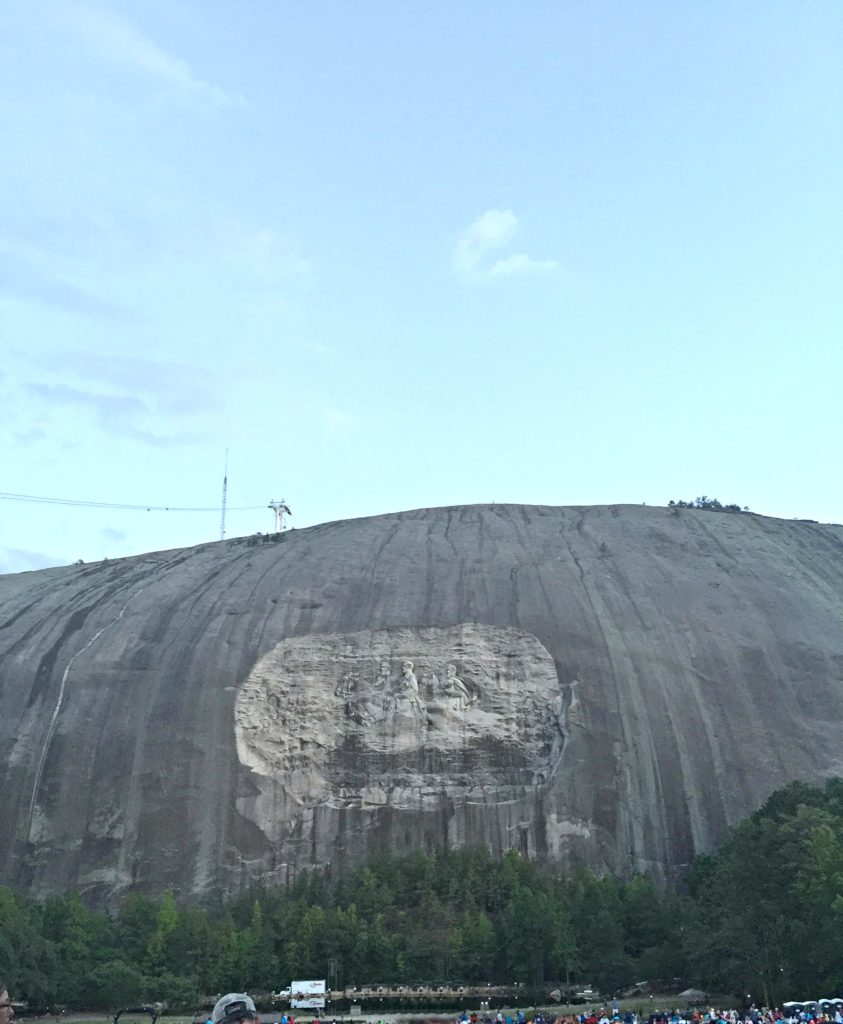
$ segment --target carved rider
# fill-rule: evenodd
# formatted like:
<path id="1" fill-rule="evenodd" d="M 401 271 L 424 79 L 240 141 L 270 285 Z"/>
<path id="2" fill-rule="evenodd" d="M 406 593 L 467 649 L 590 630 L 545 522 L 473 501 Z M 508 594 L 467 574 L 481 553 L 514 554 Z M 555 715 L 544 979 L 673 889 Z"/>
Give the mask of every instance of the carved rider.
<path id="1" fill-rule="evenodd" d="M 402 675 L 396 686 L 395 693 L 395 706 L 400 712 L 402 704 L 408 704 L 411 712 L 424 717 L 425 711 L 420 698 L 418 681 L 414 672 L 414 663 L 408 659 L 402 662 Z"/>
<path id="2" fill-rule="evenodd" d="M 471 692 L 460 678 L 456 675 L 456 666 L 452 663 L 447 665 L 446 674 L 446 679 L 442 687 L 442 691 L 444 695 L 452 699 L 460 710 L 464 710 L 477 700 L 477 696 Z"/>
<path id="3" fill-rule="evenodd" d="M 380 688 L 385 689 L 388 687 L 391 673 L 390 661 L 384 659 L 379 662 L 379 673 L 375 685 Z"/>
<path id="4" fill-rule="evenodd" d="M 335 695 L 349 699 L 353 698 L 359 679 L 357 673 L 352 671 L 346 671 L 342 676 L 335 689 Z"/>
<path id="5" fill-rule="evenodd" d="M 362 725 L 368 725 L 371 720 L 357 693 L 359 678 L 358 673 L 353 671 L 346 671 L 335 688 L 335 695 L 344 699 L 344 712 L 346 717 Z"/>

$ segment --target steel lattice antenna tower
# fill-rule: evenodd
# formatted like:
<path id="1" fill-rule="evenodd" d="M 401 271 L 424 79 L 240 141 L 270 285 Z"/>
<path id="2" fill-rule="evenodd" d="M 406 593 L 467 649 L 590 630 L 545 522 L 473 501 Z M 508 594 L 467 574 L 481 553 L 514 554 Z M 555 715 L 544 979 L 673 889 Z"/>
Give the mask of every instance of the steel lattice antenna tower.
<path id="1" fill-rule="evenodd" d="M 284 519 L 285 515 L 293 515 L 284 499 L 277 501 L 272 500 L 267 507 L 274 511 L 275 517 L 275 532 L 280 534 L 284 529 Z"/>
<path id="2" fill-rule="evenodd" d="M 224 475 L 222 491 L 221 511 L 220 540 L 223 541 L 225 534 L 225 520 L 226 512 L 227 490 L 227 475 L 228 449 L 226 449 Z"/>

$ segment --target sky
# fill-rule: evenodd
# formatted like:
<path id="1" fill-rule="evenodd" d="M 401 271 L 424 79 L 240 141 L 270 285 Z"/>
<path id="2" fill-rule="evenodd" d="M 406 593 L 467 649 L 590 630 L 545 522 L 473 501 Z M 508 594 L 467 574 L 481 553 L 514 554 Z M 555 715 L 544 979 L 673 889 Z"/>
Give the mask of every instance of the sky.
<path id="1" fill-rule="evenodd" d="M 843 430 L 843 5 L 837 0 L 679 3 L 614 0 L 458 0 L 323 2 L 188 0 L 3 0 L 0 17 L 0 573 L 218 541 L 227 453 L 226 537 L 274 529 L 270 500 L 287 499 L 292 527 L 431 506 L 494 502 L 563 505 L 664 503 L 706 495 L 771 516 L 843 522 Z"/>

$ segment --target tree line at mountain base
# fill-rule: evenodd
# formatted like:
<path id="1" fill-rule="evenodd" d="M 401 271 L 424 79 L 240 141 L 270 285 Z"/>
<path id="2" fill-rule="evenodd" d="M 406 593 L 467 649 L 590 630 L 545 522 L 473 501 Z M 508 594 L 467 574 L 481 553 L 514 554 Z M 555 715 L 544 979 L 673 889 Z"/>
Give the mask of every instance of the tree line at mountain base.
<path id="1" fill-rule="evenodd" d="M 521 984 L 534 993 L 589 983 L 605 994 L 619 993 L 640 980 L 698 987 L 774 1005 L 787 999 L 837 995 L 843 990 L 843 780 L 833 778 L 822 789 L 795 782 L 774 794 L 760 810 L 733 829 L 717 853 L 696 858 L 680 892 L 665 891 L 641 875 L 625 881 L 584 872 L 569 876 L 558 865 L 533 863 L 511 852 L 499 860 L 478 849 L 376 859 L 331 885 L 317 872 L 300 877 L 291 888 L 257 889 L 214 907 L 180 902 L 171 891 L 158 900 L 130 892 L 114 916 L 87 908 L 78 894 L 53 895 L 40 902 L 23 892 L 0 886 L 0 973 L 17 996 L 38 1007 L 113 1008 L 156 998 L 190 1011 L 215 992 L 232 990 L 269 993 L 296 978 L 327 977 L 334 988 L 367 984 Z"/>

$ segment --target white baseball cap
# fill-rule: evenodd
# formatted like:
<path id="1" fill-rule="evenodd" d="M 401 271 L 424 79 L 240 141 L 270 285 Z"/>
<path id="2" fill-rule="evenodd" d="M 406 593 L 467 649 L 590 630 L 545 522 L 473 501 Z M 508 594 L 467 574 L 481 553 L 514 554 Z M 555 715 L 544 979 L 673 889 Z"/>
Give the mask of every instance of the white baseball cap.
<path id="1" fill-rule="evenodd" d="M 257 1013 L 254 1002 L 248 994 L 242 993 L 230 993 L 221 997 L 214 1006 L 212 1013 L 212 1024 L 233 1024 L 246 1018 L 257 1018 Z"/>

